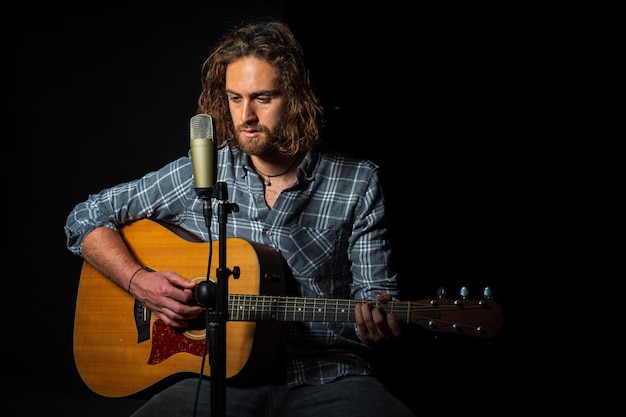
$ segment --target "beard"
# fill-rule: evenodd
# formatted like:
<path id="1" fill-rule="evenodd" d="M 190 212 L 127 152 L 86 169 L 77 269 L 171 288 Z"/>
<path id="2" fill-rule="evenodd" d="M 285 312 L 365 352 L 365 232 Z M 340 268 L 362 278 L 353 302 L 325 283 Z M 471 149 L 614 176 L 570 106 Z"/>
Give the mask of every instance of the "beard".
<path id="1" fill-rule="evenodd" d="M 279 144 L 285 136 L 285 129 L 283 124 L 281 123 L 273 130 L 259 124 L 249 125 L 251 124 L 243 124 L 236 126 L 235 130 L 238 147 L 245 153 L 249 155 L 262 156 L 266 156 L 274 153 L 279 149 Z M 253 138 L 246 137 L 243 133 L 243 129 L 251 129 L 260 133 L 259 135 Z"/>

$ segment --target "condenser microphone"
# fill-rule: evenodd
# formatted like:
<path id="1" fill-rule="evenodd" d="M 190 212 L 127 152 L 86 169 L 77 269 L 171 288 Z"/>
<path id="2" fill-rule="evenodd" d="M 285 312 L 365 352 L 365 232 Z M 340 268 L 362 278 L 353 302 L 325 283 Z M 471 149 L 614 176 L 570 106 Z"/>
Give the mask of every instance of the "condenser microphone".
<path id="1" fill-rule="evenodd" d="M 214 138 L 214 125 L 212 117 L 206 114 L 197 114 L 190 119 L 190 138 L 191 158 L 195 183 L 195 190 L 198 197 L 208 199 L 212 197 L 214 187 L 216 183 L 217 171 L 217 149 Z"/>

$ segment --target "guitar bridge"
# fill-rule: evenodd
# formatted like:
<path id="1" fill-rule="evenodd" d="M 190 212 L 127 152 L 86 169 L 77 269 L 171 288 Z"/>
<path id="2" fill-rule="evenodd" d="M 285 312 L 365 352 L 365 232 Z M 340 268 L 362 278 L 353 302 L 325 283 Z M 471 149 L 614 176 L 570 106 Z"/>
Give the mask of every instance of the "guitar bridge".
<path id="1" fill-rule="evenodd" d="M 134 305 L 134 313 L 135 323 L 138 335 L 137 343 L 141 343 L 145 341 L 150 339 L 150 328 L 151 310 L 144 305 L 135 298 Z"/>

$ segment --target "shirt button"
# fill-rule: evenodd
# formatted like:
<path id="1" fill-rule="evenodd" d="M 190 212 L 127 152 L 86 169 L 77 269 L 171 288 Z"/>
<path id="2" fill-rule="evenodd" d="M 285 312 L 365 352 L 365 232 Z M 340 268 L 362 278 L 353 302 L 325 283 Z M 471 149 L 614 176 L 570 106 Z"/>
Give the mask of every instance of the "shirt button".
<path id="1" fill-rule="evenodd" d="M 259 199 L 261 198 L 260 194 L 254 194 L 254 199 L 258 200 Z"/>
<path id="2" fill-rule="evenodd" d="M 272 231 L 271 230 L 267 230 L 266 229 L 265 234 L 268 236 L 272 235 Z"/>

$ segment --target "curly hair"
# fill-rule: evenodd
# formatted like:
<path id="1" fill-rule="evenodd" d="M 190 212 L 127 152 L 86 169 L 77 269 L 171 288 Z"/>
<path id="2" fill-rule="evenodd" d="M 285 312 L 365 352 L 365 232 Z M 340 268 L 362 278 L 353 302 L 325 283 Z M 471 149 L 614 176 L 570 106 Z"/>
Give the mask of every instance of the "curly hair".
<path id="1" fill-rule="evenodd" d="M 320 134 L 324 121 L 324 114 L 321 102 L 313 90 L 310 71 L 305 65 L 302 47 L 286 24 L 279 21 L 258 21 L 240 26 L 224 36 L 202 65 L 202 92 L 198 99 L 198 113 L 210 114 L 214 118 L 216 135 L 220 148 L 229 145 L 238 147 L 234 124 L 230 115 L 225 86 L 226 67 L 232 62 L 240 58 L 249 56 L 261 59 L 278 69 L 281 93 L 286 97 L 285 124 L 285 137 L 281 137 L 278 146 L 279 151 L 285 155 L 292 155 L 315 148 L 321 141 Z"/>

